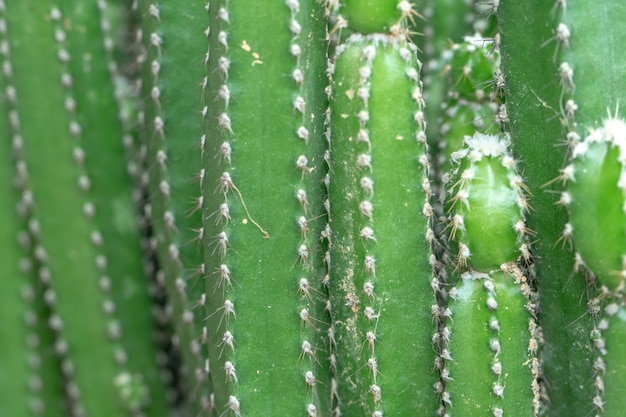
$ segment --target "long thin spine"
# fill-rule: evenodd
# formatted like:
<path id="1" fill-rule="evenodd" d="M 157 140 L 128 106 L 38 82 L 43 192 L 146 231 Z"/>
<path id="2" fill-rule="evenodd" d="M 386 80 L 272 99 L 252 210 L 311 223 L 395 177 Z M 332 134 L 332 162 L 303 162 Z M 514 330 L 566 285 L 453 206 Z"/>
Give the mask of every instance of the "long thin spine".
<path id="1" fill-rule="evenodd" d="M 330 286 L 338 386 L 336 398 L 338 412 L 345 415 L 433 413 L 438 409 L 438 398 L 434 387 L 438 378 L 434 371 L 433 333 L 437 330 L 430 312 L 435 302 L 428 235 L 430 214 L 428 170 L 418 63 L 410 44 L 381 34 L 364 37 L 355 35 L 341 48 L 334 65 L 331 106 L 331 136 L 330 209 L 332 234 Z"/>
<path id="2" fill-rule="evenodd" d="M 209 352 L 217 415 L 326 415 L 330 396 L 327 333 L 329 323 L 323 311 L 326 305 L 325 289 L 321 285 L 325 273 L 322 264 L 324 253 L 319 244 L 327 219 L 323 209 L 324 137 L 326 47 L 322 41 L 325 35 L 324 10 L 317 1 L 264 1 L 255 2 L 215 1 L 209 7 L 206 104 L 210 103 L 206 117 L 206 140 L 201 150 L 207 175 L 203 183 L 204 209 L 204 234 Z"/>

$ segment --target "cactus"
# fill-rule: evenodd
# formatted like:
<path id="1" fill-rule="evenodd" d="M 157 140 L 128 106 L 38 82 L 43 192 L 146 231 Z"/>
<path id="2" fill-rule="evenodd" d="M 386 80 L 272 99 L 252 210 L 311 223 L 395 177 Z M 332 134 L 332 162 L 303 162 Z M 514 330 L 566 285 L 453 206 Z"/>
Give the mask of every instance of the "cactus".
<path id="1" fill-rule="evenodd" d="M 212 3 L 209 8 L 207 83 L 203 96 L 207 111 L 204 115 L 205 136 L 200 152 L 206 173 L 202 183 L 204 201 L 203 220 L 208 345 L 216 415 L 317 415 L 322 415 L 330 398 L 329 390 L 326 334 L 329 322 L 325 308 L 326 291 L 322 283 L 325 273 L 323 262 L 324 250 L 320 238 L 327 221 L 323 208 L 324 134 L 326 46 L 317 41 L 325 36 L 324 9 L 315 1 L 261 2 L 248 3 L 222 1 Z"/>
<path id="2" fill-rule="evenodd" d="M 211 409 L 211 383 L 205 368 L 207 357 L 203 278 L 206 273 L 203 265 L 201 212 L 203 208 L 201 190 L 203 178 L 202 161 L 198 152 L 203 124 L 202 115 L 202 91 L 198 86 L 205 74 L 202 59 L 207 49 L 206 37 L 202 35 L 207 26 L 202 2 L 195 2 L 196 14 L 190 14 L 172 2 L 163 1 L 157 4 L 146 1 L 139 1 L 140 28 L 137 32 L 136 47 L 141 52 L 137 57 L 137 65 L 140 69 L 141 88 L 140 96 L 147 98 L 141 107 L 140 118 L 143 123 L 141 133 L 146 151 L 144 166 L 146 171 L 148 203 L 146 212 L 152 226 L 157 263 L 157 279 L 166 294 L 166 314 L 170 315 L 175 335 L 174 341 L 181 358 L 180 369 L 175 369 L 172 378 L 180 381 L 177 391 L 185 393 L 179 401 L 193 416 Z M 189 95 L 176 95 L 174 92 L 188 90 Z M 175 64 L 187 62 L 188 68 Z M 179 31 L 179 27 L 188 28 L 183 32 Z"/>
<path id="3" fill-rule="evenodd" d="M 56 386 L 63 381 L 68 398 L 69 412 L 73 415 L 119 415 L 126 410 L 137 415 L 147 399 L 142 385 L 150 388 L 154 414 L 159 416 L 164 405 L 154 349 L 147 291 L 141 269 L 141 256 L 133 206 L 123 178 L 125 165 L 122 155 L 122 136 L 103 42 L 100 36 L 100 13 L 95 3 L 89 8 L 66 4 L 62 10 L 46 3 L 23 2 L 2 7 L 3 37 L 3 66 L 8 120 L 6 124 L 13 148 L 16 170 L 15 175 L 22 193 L 22 206 L 33 242 L 33 266 L 46 291 L 35 293 L 51 308 L 50 316 L 44 319 L 55 332 L 53 345 L 41 346 L 44 351 L 54 350 L 59 357 L 55 381 L 44 380 L 40 383 Z M 59 410 L 56 404 L 43 404 L 37 407 L 41 412 Z M 126 334 L 136 338 L 131 344 L 121 344 Z M 46 353 L 46 371 L 53 361 Z M 38 75 L 38 68 L 46 68 L 45 75 Z M 46 101 L 38 99 L 45 90 Z M 40 340 L 52 342 L 45 334 Z"/>
<path id="4" fill-rule="evenodd" d="M 336 361 L 336 394 L 339 413 L 347 415 L 375 415 L 384 411 L 393 415 L 416 413 L 427 415 L 436 412 L 439 403 L 432 387 L 438 382 L 433 372 L 435 356 L 431 344 L 437 330 L 430 317 L 430 306 L 437 303 L 433 293 L 429 241 L 431 207 L 429 203 L 430 190 L 422 105 L 422 96 L 414 50 L 405 41 L 382 35 L 354 35 L 340 47 L 334 64 L 330 118 L 330 221 L 332 236 L 330 251 L 330 297 L 334 338 L 331 348 Z M 392 116 L 385 115 L 385 109 L 392 106 L 399 110 Z M 391 357 L 404 357 L 407 363 L 394 362 Z M 415 374 L 423 375 L 423 380 L 412 379 Z M 406 251 L 416 256 L 408 258 L 402 255 Z M 407 309 L 413 303 L 417 309 Z"/>
<path id="5" fill-rule="evenodd" d="M 447 415 L 483 415 L 487 409 L 494 416 L 508 415 L 529 416 L 537 415 L 539 403 L 538 383 L 539 369 L 537 357 L 537 325 L 534 319 L 533 290 L 520 265 L 529 261 L 528 238 L 524 218 L 528 205 L 522 180 L 516 171 L 516 162 L 507 150 L 508 143 L 494 135 L 477 134 L 465 139 L 467 147 L 453 154 L 453 160 L 459 162 L 455 173 L 450 179 L 451 184 L 448 210 L 450 218 L 448 228 L 451 242 L 459 251 L 452 257 L 457 260 L 449 296 L 448 332 L 450 341 L 442 356 L 446 364 L 446 389 L 445 400 L 449 405 L 446 410 Z"/>
<path id="6" fill-rule="evenodd" d="M 0 209 L 3 333 L 0 413 L 14 416 L 326 416 L 439 415 L 618 416 L 622 411 L 624 326 L 622 145 L 624 124 L 618 108 L 624 92 L 621 20 L 626 13 L 623 1 L 523 1 L 288 0 L 128 1 L 87 0 L 0 2 L 1 121 Z"/>
<path id="7" fill-rule="evenodd" d="M 501 2 L 498 12 L 503 71 L 505 79 L 508 117 L 514 122 L 509 124 L 515 152 L 524 162 L 523 170 L 528 187 L 533 190 L 532 209 L 528 216 L 528 226 L 537 233 L 535 268 L 540 290 L 540 320 L 545 340 L 542 356 L 543 370 L 546 381 L 571 381 L 567 384 L 546 384 L 551 415 L 596 413 L 602 415 L 601 384 L 596 376 L 602 376 L 602 366 L 598 363 L 593 341 L 596 337 L 595 326 L 596 292 L 580 272 L 567 235 L 567 214 L 559 202 L 563 187 L 563 176 L 568 146 L 557 146 L 587 135 L 584 131 L 598 126 L 608 108 L 614 108 L 625 91 L 615 77 L 622 71 L 618 66 L 607 72 L 596 68 L 594 55 L 599 52 L 607 58 L 621 60 L 622 53 L 619 37 L 605 38 L 606 30 L 601 28 L 613 27 L 610 20 L 624 14 L 622 2 L 610 2 L 600 9 L 590 2 L 580 1 L 559 2 Z M 539 18 L 544 23 L 533 28 L 521 24 L 516 15 Z M 582 373 L 572 369 L 586 369 Z"/>

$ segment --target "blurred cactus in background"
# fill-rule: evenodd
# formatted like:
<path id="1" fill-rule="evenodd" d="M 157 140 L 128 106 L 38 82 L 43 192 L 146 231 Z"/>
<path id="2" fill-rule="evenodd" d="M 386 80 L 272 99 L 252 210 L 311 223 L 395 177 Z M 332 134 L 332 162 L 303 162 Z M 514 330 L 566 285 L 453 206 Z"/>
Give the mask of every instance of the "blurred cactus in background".
<path id="1" fill-rule="evenodd" d="M 626 67 L 623 2 L 472 0 L 132 0 L 64 0 L 58 1 L 0 0 L 0 271 L 1 277 L 0 416 L 144 417 L 369 416 L 621 416 L 624 408 L 626 327 L 625 285 L 626 269 L 626 124 L 620 113 Z"/>

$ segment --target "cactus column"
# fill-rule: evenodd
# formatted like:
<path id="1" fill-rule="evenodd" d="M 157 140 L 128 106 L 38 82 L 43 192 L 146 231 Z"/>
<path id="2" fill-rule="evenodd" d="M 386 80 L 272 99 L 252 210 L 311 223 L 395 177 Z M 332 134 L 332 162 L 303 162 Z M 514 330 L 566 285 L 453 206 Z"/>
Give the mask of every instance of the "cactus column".
<path id="1" fill-rule="evenodd" d="M 103 41 L 99 36 L 101 23 L 96 4 L 61 4 L 62 9 L 50 3 L 20 2 L 7 7 L 4 31 L 11 53 L 3 74 L 11 79 L 12 87 L 7 92 L 13 107 L 8 115 L 15 143 L 20 149 L 19 174 L 25 183 L 23 204 L 32 217 L 29 221 L 29 231 L 34 239 L 34 256 L 39 278 L 47 286 L 43 299 L 53 311 L 47 322 L 57 334 L 53 349 L 59 356 L 71 415 L 138 415 L 149 400 L 144 385 L 150 386 L 155 410 L 163 409 L 153 346 L 151 342 L 152 328 L 141 268 L 135 218 L 121 153 L 121 135 Z M 120 302 L 128 302 L 135 310 L 122 320 L 116 319 L 116 310 Z M 138 337 L 132 348 L 124 349 L 122 329 Z M 128 358 L 131 352 L 141 352 L 142 358 L 138 363 Z M 46 67 L 45 73 L 34 72 Z"/>
<path id="2" fill-rule="evenodd" d="M 353 36 L 338 51 L 332 77 L 331 123 L 330 222 L 332 233 L 330 286 L 333 323 L 331 346 L 336 368 L 333 385 L 337 412 L 346 415 L 383 415 L 433 414 L 439 406 L 435 386 L 439 377 L 434 371 L 435 350 L 432 346 L 436 329 L 431 316 L 431 306 L 436 303 L 432 278 L 430 242 L 430 189 L 418 65 L 412 45 L 402 39 L 383 35 Z"/>
<path id="3" fill-rule="evenodd" d="M 533 293 L 529 282 L 518 263 L 530 262 L 524 214 L 529 207 L 524 193 L 525 186 L 516 171 L 516 163 L 507 150 L 508 143 L 497 136 L 478 133 L 465 139 L 466 147 L 452 155 L 459 167 L 450 180 L 448 209 L 450 242 L 458 251 L 452 255 L 456 262 L 449 298 L 449 309 L 445 334 L 449 335 L 449 342 L 442 356 L 446 363 L 444 376 L 446 387 L 446 416 L 534 416 L 538 415 L 539 395 L 537 380 L 539 374 L 537 325 L 534 319 Z"/>
<path id="4" fill-rule="evenodd" d="M 207 5 L 209 14 L 207 68 L 207 85 L 204 92 L 206 135 L 201 147 L 206 175 L 202 180 L 204 202 L 203 215 L 209 355 L 217 415 L 250 416 L 283 415 L 327 415 L 329 392 L 326 336 L 329 320 L 324 310 L 327 298 L 322 282 L 326 273 L 322 263 L 324 251 L 319 241 L 327 219 L 323 211 L 324 129 L 326 102 L 326 57 L 324 8 L 316 1 L 266 1 L 244 2 L 222 0 Z"/>
<path id="5" fill-rule="evenodd" d="M 542 358 L 547 390 L 551 405 L 549 414 L 555 416 L 602 412 L 602 387 L 595 376 L 602 372 L 592 340 L 597 338 L 597 331 L 593 331 L 598 307 L 595 291 L 579 272 L 578 263 L 572 250 L 572 227 L 567 225 L 567 211 L 553 208 L 568 201 L 562 198 L 563 184 L 571 172 L 563 170 L 568 148 L 572 149 L 591 130 L 599 127 L 608 109 L 614 109 L 626 92 L 621 77 L 624 71 L 623 32 L 613 30 L 625 12 L 623 1 L 609 1 L 600 5 L 584 1 L 527 2 L 501 1 L 498 11 L 501 40 L 502 67 L 506 82 L 506 97 L 509 117 L 517 122 L 510 124 L 511 136 L 529 187 L 536 190 L 532 201 L 533 209 L 528 218 L 529 226 L 537 232 L 536 257 L 536 270 L 542 302 L 540 319 L 546 340 Z M 611 64 L 598 67 L 598 59 Z M 521 20 L 518 16 L 526 16 L 528 20 Z"/>

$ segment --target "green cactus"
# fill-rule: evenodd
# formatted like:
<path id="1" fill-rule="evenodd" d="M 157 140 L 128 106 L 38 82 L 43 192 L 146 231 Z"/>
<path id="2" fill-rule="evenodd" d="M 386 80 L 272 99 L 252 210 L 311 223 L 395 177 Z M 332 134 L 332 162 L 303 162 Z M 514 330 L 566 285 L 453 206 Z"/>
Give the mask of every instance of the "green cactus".
<path id="1" fill-rule="evenodd" d="M 114 381 L 121 375 L 130 375 L 131 382 L 143 379 L 153 397 L 151 412 L 157 414 L 164 405 L 154 347 L 151 341 L 153 332 L 149 311 L 150 304 L 141 268 L 141 255 L 133 207 L 125 178 L 125 163 L 122 156 L 122 135 L 103 43 L 100 37 L 100 14 L 94 2 L 91 8 L 68 4 L 61 9 L 48 4 L 21 3 L 3 7 L 5 92 L 10 106 L 7 113 L 17 167 L 16 175 L 23 186 L 23 206 L 29 214 L 28 227 L 33 238 L 34 256 L 37 262 L 39 280 L 46 286 L 41 301 L 50 306 L 51 316 L 45 319 L 56 333 L 54 344 L 44 348 L 56 352 L 62 362 L 55 378 L 64 380 L 71 414 L 120 415 L 125 412 L 136 414 L 146 401 L 145 395 L 125 399 Z M 137 338 L 133 343 L 123 344 L 123 331 Z M 38 99 L 45 90 L 46 101 Z M 40 68 L 47 68 L 44 75 L 38 73 Z"/>
<path id="2" fill-rule="evenodd" d="M 484 133 L 495 133 L 498 129 L 496 114 L 500 99 L 500 92 L 495 80 L 499 71 L 499 53 L 494 50 L 492 41 L 479 36 L 465 37 L 463 42 L 454 44 L 443 52 L 438 64 L 442 66 L 441 75 L 445 82 L 446 96 L 437 124 L 439 132 L 433 133 L 440 149 L 437 169 L 445 174 L 453 170 L 452 154 L 463 147 L 464 136 L 471 136 L 477 131 Z"/>
<path id="3" fill-rule="evenodd" d="M 551 405 L 549 415 L 601 413 L 603 408 L 601 381 L 596 376 L 601 376 L 603 367 L 597 361 L 595 321 L 597 302 L 595 292 L 579 272 L 571 244 L 567 218 L 561 195 L 566 177 L 564 170 L 568 146 L 586 136 L 585 130 L 597 127 L 608 108 L 614 108 L 624 94 L 624 87 L 618 79 L 623 70 L 622 34 L 605 36 L 625 11 L 622 2 L 609 2 L 598 8 L 593 2 L 579 1 L 557 2 L 502 2 L 498 11 L 501 39 L 502 67 L 506 84 L 507 107 L 514 149 L 522 161 L 528 187 L 533 191 L 532 210 L 528 216 L 528 226 L 537 233 L 535 269 L 540 289 L 541 309 L 539 318 L 545 339 L 542 355 L 543 372 L 547 381 L 571 381 L 567 384 L 546 383 Z M 597 53 L 619 64 L 607 72 L 596 67 Z M 525 16 L 538 25 L 522 24 L 516 16 Z"/>
<path id="4" fill-rule="evenodd" d="M 622 410 L 625 337 L 623 207 L 620 98 L 624 95 L 623 2 L 563 1 L 366 0 L 130 1 L 83 0 L 0 2 L 0 127 L 0 223 L 2 332 L 0 415 L 193 417 L 442 415 L 619 416 Z M 434 197 L 447 187 L 449 203 Z M 442 174 L 458 164 L 457 174 Z M 463 140 L 473 149 L 459 151 Z"/>
<path id="5" fill-rule="evenodd" d="M 209 355 L 217 415 L 325 415 L 330 395 L 327 334 L 329 323 L 326 304 L 324 245 L 320 238 L 327 222 L 323 201 L 324 152 L 326 145 L 324 125 L 327 102 L 325 91 L 326 46 L 318 40 L 325 38 L 324 8 L 316 1 L 246 2 L 212 2 L 209 8 L 207 83 L 203 98 L 207 111 L 204 115 L 206 138 L 200 149 L 206 174 L 203 180 L 203 221 L 207 316 Z"/>
<path id="6" fill-rule="evenodd" d="M 432 284 L 431 252 L 427 237 L 430 230 L 430 189 L 424 128 L 422 95 L 415 52 L 408 42 L 383 35 L 353 36 L 339 50 L 334 64 L 330 118 L 330 222 L 332 233 L 330 252 L 330 297 L 334 337 L 332 346 L 335 359 L 338 411 L 345 415 L 378 415 L 383 412 L 398 415 L 417 413 L 424 415 L 433 414 L 439 407 L 433 386 L 438 382 L 433 372 L 435 356 L 431 344 L 437 330 L 431 319 L 431 305 L 436 304 Z M 384 110 L 392 106 L 397 110 L 392 116 Z M 403 357 L 406 361 L 394 362 L 391 357 Z M 418 374 L 423 376 L 417 380 L 412 377 Z M 415 254 L 407 258 L 404 253 Z"/>
<path id="7" fill-rule="evenodd" d="M 595 276 L 599 290 L 594 301 L 599 321 L 591 334 L 597 353 L 595 387 L 594 405 L 608 416 L 620 415 L 624 403 L 620 394 L 623 382 L 619 374 L 626 364 L 619 349 L 626 339 L 624 324 L 624 310 L 623 237 L 624 197 L 622 181 L 624 168 L 623 155 L 626 127 L 624 120 L 608 117 L 599 128 L 595 129 L 580 142 L 572 144 L 572 162 L 561 171 L 567 183 L 567 192 L 563 193 L 561 201 L 568 206 L 569 220 L 563 236 L 574 243 L 579 259 Z M 594 238 L 600 234 L 602 239 Z"/>
<path id="8" fill-rule="evenodd" d="M 163 1 L 156 3 L 140 0 L 138 10 L 141 20 L 139 46 L 141 53 L 137 58 L 137 64 L 141 69 L 142 90 L 140 95 L 146 98 L 142 105 L 143 133 L 146 149 L 147 193 L 149 197 L 149 211 L 158 263 L 156 273 L 165 290 L 168 310 L 175 333 L 174 342 L 181 356 L 180 380 L 179 392 L 186 393 L 180 401 L 193 416 L 211 410 L 211 383 L 206 369 L 208 357 L 204 299 L 205 290 L 203 280 L 208 271 L 204 271 L 202 244 L 203 233 L 201 215 L 203 208 L 201 189 L 203 180 L 202 159 L 199 151 L 203 125 L 202 81 L 206 73 L 202 60 L 207 50 L 207 40 L 203 33 L 207 28 L 207 20 L 203 2 L 188 3 L 196 9 L 196 13 L 190 13 L 175 2 Z M 187 90 L 188 94 L 175 94 Z"/>
<path id="9" fill-rule="evenodd" d="M 448 331 L 450 341 L 442 356 L 446 364 L 446 394 L 444 398 L 449 405 L 446 409 L 447 415 L 485 415 L 486 411 L 495 416 L 507 415 L 526 416 L 537 415 L 539 402 L 537 379 L 540 373 L 536 356 L 538 347 L 532 288 L 519 265 L 530 260 L 524 214 L 529 209 L 523 182 L 516 171 L 517 163 L 507 149 L 509 143 L 494 135 L 477 134 L 465 139 L 466 147 L 452 155 L 458 164 L 455 174 L 450 178 L 449 203 L 449 240 L 458 251 L 453 257 L 456 261 L 449 297 Z"/>

